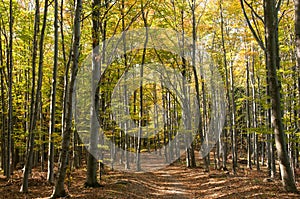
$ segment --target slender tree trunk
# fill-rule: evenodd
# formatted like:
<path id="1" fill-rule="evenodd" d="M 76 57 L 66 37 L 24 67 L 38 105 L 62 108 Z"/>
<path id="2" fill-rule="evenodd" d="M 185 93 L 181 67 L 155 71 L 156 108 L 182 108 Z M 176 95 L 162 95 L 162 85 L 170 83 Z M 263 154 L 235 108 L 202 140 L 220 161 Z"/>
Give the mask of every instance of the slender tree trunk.
<path id="1" fill-rule="evenodd" d="M 250 84 L 249 86 L 250 77 L 249 60 L 247 56 L 246 58 L 246 93 L 247 97 L 246 104 L 246 111 L 247 116 L 246 120 L 247 128 L 247 164 L 248 168 L 252 169 L 252 163 L 251 159 L 252 151 L 251 149 L 252 147 L 251 139 L 250 126 L 251 128 L 250 124 L 251 120 L 250 113 L 250 100 L 249 102 L 250 96 Z"/>
<path id="2" fill-rule="evenodd" d="M 300 0 L 295 0 L 295 31 L 296 55 L 296 68 L 298 77 L 297 81 L 298 93 L 298 104 L 300 104 Z M 298 153 L 296 153 L 296 163 L 296 167 L 299 167 L 299 165 L 297 157 L 299 157 L 299 153 Z M 298 113 L 298 118 L 300 117 L 300 111 L 299 107 L 297 111 Z M 300 127 L 300 122 L 298 119 L 298 128 Z M 295 145 L 299 146 L 299 142 Z M 298 148 L 297 146 L 296 151 L 298 152 Z"/>
<path id="3" fill-rule="evenodd" d="M 13 79 L 12 81 L 13 65 L 13 56 L 12 52 L 13 44 L 13 17 L 12 4 L 13 4 L 12 0 L 10 0 L 9 9 L 9 19 L 10 23 L 9 28 L 9 40 L 8 55 L 7 55 L 9 59 L 7 60 L 8 66 L 8 125 L 7 144 L 7 165 L 7 178 L 10 179 L 12 171 L 11 164 L 11 137 L 13 133 L 13 108 L 12 104 L 13 100 L 12 91 L 12 87 Z"/>
<path id="4" fill-rule="evenodd" d="M 1 131 L 2 131 L 1 138 L 1 167 L 4 171 L 4 175 L 7 176 L 7 166 L 8 164 L 6 160 L 6 152 L 7 148 L 6 147 L 6 138 L 5 140 L 6 135 L 5 131 L 6 125 L 5 113 L 6 111 L 5 106 L 5 102 L 4 83 L 4 73 L 5 75 L 4 66 L 4 60 L 2 50 L 2 40 L 0 39 L 0 66 L 1 90 Z M 0 27 L 0 38 L 2 34 L 1 25 Z"/>
<path id="5" fill-rule="evenodd" d="M 195 14 L 196 4 L 195 0 L 193 0 L 190 6 L 191 6 L 192 16 L 192 39 L 193 37 L 192 46 L 192 64 L 194 76 L 196 93 L 197 105 L 198 110 L 199 108 L 199 121 L 197 129 L 198 133 L 200 136 L 201 144 L 203 144 L 204 138 L 203 139 L 202 119 L 200 111 L 200 96 L 199 81 L 197 72 L 196 67 L 196 50 L 197 34 L 196 19 Z M 204 158 L 205 168 L 208 172 L 209 170 L 209 161 L 207 161 L 207 159 L 209 156 L 209 155 L 202 158 Z M 191 165 L 192 168 L 196 167 L 196 163 L 195 158 L 192 158 Z M 192 150 L 191 155 L 194 156 L 194 147 L 192 147 Z M 202 87 L 203 91 L 204 93 L 204 87 Z M 204 100 L 203 103 L 206 103 Z M 194 145 L 194 142 L 191 144 Z M 202 73 L 201 76 L 202 78 Z"/>
<path id="6" fill-rule="evenodd" d="M 130 129 L 130 124 L 126 119 L 124 126 L 124 137 L 125 135 L 124 146 L 125 170 L 130 169 L 129 159 L 128 146 L 130 146 L 129 140 L 128 129 Z M 126 39 L 125 34 L 127 33 L 124 33 L 123 42 L 124 64 L 125 69 L 124 76 L 125 82 L 126 82 L 127 79 L 128 63 L 126 51 Z M 126 115 L 129 115 L 130 113 L 128 105 L 128 100 L 129 102 L 127 91 L 127 85 L 125 84 L 124 87 L 124 98 L 125 110 L 124 110 Z M 125 0 L 122 0 L 121 3 L 121 7 L 122 25 L 122 31 L 123 33 L 126 29 L 125 24 L 125 12 L 124 14 L 125 6 Z"/>
<path id="7" fill-rule="evenodd" d="M 91 113 L 90 118 L 91 116 L 90 127 L 90 141 L 88 158 L 87 167 L 87 176 L 85 186 L 92 187 L 97 187 L 100 185 L 97 181 L 97 157 L 93 157 L 97 154 L 97 148 L 99 129 L 99 124 L 97 116 L 96 104 L 100 104 L 95 101 L 99 99 L 95 97 L 96 90 L 98 87 L 97 85 L 100 79 L 100 69 L 99 48 L 99 22 L 101 2 L 100 0 L 93 0 L 92 23 L 93 24 L 92 31 L 92 41 L 93 41 L 92 45 L 93 49 L 92 62 L 92 84 L 91 82 L 92 87 L 91 92 L 92 90 L 91 101 Z"/>
<path id="8" fill-rule="evenodd" d="M 55 116 L 56 96 L 56 92 L 57 76 L 58 56 L 58 0 L 54 0 L 54 56 L 53 60 L 54 60 L 53 68 L 52 81 L 50 105 L 50 112 L 49 133 L 49 139 L 48 160 L 48 166 L 47 181 L 52 184 L 54 179 L 54 151 L 53 134 L 55 130 Z"/>
<path id="9" fill-rule="evenodd" d="M 72 44 L 71 42 L 70 49 L 68 59 L 68 61 L 67 62 L 65 46 L 64 31 L 63 26 L 64 28 L 63 21 L 63 1 L 65 0 L 61 0 L 61 18 L 60 22 L 61 34 L 62 46 L 64 65 L 64 79 L 63 98 L 63 102 L 62 106 L 63 108 L 61 120 L 62 120 L 61 127 L 62 125 L 62 131 L 60 132 L 64 132 L 65 126 L 66 126 L 67 108 L 68 95 L 69 83 L 69 71 L 72 58 L 72 53 L 73 47 L 72 49 Z M 73 35 L 72 36 L 73 38 Z"/>
<path id="10" fill-rule="evenodd" d="M 251 78 L 252 96 L 252 101 L 253 119 L 253 128 L 257 128 L 257 111 L 256 100 L 256 96 L 255 79 L 255 58 L 253 54 L 252 59 L 252 74 L 250 80 Z M 255 142 L 254 146 L 255 154 L 256 154 L 255 156 L 256 166 L 257 170 L 260 170 L 259 157 L 259 142 L 258 133 L 255 132 L 254 134 L 255 138 Z M 253 45 L 251 48 L 253 53 Z"/>
<path id="11" fill-rule="evenodd" d="M 144 7 L 143 0 L 141 2 L 142 19 L 143 17 L 144 27 L 146 28 L 145 37 L 146 38 L 144 44 L 141 66 L 140 71 L 140 78 L 139 97 L 140 102 L 139 105 L 139 128 L 138 135 L 137 152 L 136 150 L 137 155 L 136 166 L 136 170 L 139 171 L 141 170 L 141 162 L 140 158 L 141 148 L 141 138 L 142 134 L 143 118 L 144 117 L 143 114 L 144 109 L 143 104 L 143 79 L 144 67 L 146 56 L 146 50 L 148 42 L 148 35 L 147 14 L 149 13 L 145 13 Z"/>
<path id="12" fill-rule="evenodd" d="M 66 174 L 66 170 L 68 161 L 68 156 L 70 140 L 70 136 L 72 132 L 72 107 L 74 88 L 76 78 L 78 69 L 80 40 L 80 29 L 81 19 L 80 19 L 82 7 L 82 0 L 77 0 L 76 5 L 74 23 L 74 32 L 73 51 L 74 55 L 73 56 L 73 63 L 72 67 L 69 87 L 68 94 L 67 108 L 66 110 L 68 115 L 66 117 L 66 127 L 63 132 L 62 149 L 60 155 L 59 169 L 58 176 L 54 189 L 53 193 L 51 197 L 52 198 L 64 197 L 68 195 L 64 187 L 64 182 Z"/>
<path id="13" fill-rule="evenodd" d="M 5 129 L 4 124 L 5 124 L 4 105 L 5 101 L 4 100 L 4 89 L 3 70 L 4 66 L 3 65 L 2 46 L 2 40 L 0 39 L 0 78 L 1 84 L 0 82 L 1 91 L 0 89 L 1 95 L 1 136 L 0 134 L 1 138 L 1 166 L 0 168 L 3 169 L 5 174 L 5 151 L 4 142 L 3 138 L 5 137 L 5 132 L 4 134 Z M 0 27 L 0 37 L 1 39 L 1 25 Z"/>
<path id="14" fill-rule="evenodd" d="M 234 92 L 234 76 L 233 69 L 233 65 L 231 62 L 230 67 L 230 87 L 231 99 L 232 111 L 231 116 L 232 114 L 232 156 L 233 170 L 234 174 L 236 174 L 237 162 L 238 157 L 237 156 L 237 134 L 235 121 L 236 113 L 236 108 Z"/>
<path id="15" fill-rule="evenodd" d="M 225 45 L 225 38 L 224 21 L 222 4 L 222 0 L 220 3 L 221 28 L 222 43 L 223 59 L 225 71 L 226 87 L 226 92 L 228 108 L 228 113 L 229 111 L 227 123 L 229 123 L 229 130 L 231 134 L 231 138 L 232 158 L 232 163 L 233 173 L 236 174 L 236 169 L 237 165 L 236 158 L 236 145 L 234 125 L 234 118 L 232 113 L 234 112 L 234 103 L 233 105 L 234 100 L 231 100 L 234 94 L 233 93 L 231 97 L 230 94 L 232 91 L 232 82 L 230 81 L 232 78 L 229 81 L 229 75 L 230 73 L 230 77 L 232 77 L 232 67 L 230 67 L 230 71 L 228 71 L 227 54 L 226 48 Z M 225 161 L 227 160 L 222 160 Z M 222 168 L 225 169 L 227 168 Z"/>

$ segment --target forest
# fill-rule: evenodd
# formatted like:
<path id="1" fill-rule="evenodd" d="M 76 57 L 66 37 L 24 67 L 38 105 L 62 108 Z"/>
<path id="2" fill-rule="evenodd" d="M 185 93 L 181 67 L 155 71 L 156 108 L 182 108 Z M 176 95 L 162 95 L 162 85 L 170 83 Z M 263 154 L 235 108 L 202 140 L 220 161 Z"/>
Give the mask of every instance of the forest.
<path id="1" fill-rule="evenodd" d="M 300 162 L 300 0 L 121 0 L 1 0 L 0 7 L 0 197 L 5 198 L 299 198 Z"/>

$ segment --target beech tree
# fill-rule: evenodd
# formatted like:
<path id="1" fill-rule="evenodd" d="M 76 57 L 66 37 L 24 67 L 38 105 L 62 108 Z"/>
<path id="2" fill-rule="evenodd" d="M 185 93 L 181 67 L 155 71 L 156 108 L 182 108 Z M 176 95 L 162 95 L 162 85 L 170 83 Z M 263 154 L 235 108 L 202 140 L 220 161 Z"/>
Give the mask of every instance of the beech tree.
<path id="1" fill-rule="evenodd" d="M 283 185 L 286 190 L 290 192 L 297 192 L 294 177 L 291 168 L 289 158 L 286 147 L 285 136 L 286 138 L 283 128 L 281 107 L 280 94 L 280 88 L 277 75 L 277 71 L 280 67 L 279 57 L 278 38 L 278 12 L 281 5 L 281 0 L 277 4 L 275 0 L 265 0 L 263 5 L 264 9 L 265 37 L 265 47 L 262 42 L 253 28 L 246 14 L 244 6 L 244 0 L 241 0 L 242 8 L 246 18 L 249 26 L 256 39 L 262 48 L 264 48 L 266 55 L 266 62 L 269 81 L 270 96 L 272 108 L 271 109 L 271 121 L 274 132 L 275 137 L 275 141 L 278 155 L 281 175 Z"/>
<path id="2" fill-rule="evenodd" d="M 96 110 L 97 106 L 96 105 L 100 103 L 95 101 L 100 99 L 97 99 L 95 94 L 98 87 L 97 85 L 100 79 L 100 65 L 101 59 L 98 58 L 100 57 L 99 48 L 100 16 L 101 0 L 94 0 L 92 6 L 92 24 L 93 22 L 92 37 L 93 42 L 92 45 L 93 49 L 92 58 L 92 68 L 91 97 L 91 106 L 90 133 L 89 150 L 90 152 L 88 156 L 87 169 L 87 177 L 86 181 L 85 186 L 92 187 L 96 187 L 100 185 L 97 181 L 97 157 L 93 157 L 97 154 L 98 147 L 97 142 L 99 134 L 99 123 L 97 117 L 98 110 Z"/>
<path id="3" fill-rule="evenodd" d="M 54 150 L 53 135 L 55 128 L 55 113 L 56 107 L 55 109 L 56 103 L 56 97 L 57 81 L 57 77 L 58 57 L 58 0 L 54 0 L 54 47 L 53 68 L 51 94 L 50 116 L 49 131 L 49 140 L 48 161 L 48 169 L 47 178 L 48 182 L 53 183 L 54 177 Z"/>
<path id="4" fill-rule="evenodd" d="M 58 174 L 53 193 L 51 197 L 52 198 L 66 197 L 68 194 L 65 189 L 64 185 L 67 167 L 69 152 L 70 138 L 72 131 L 72 118 L 73 112 L 72 107 L 74 88 L 76 78 L 78 70 L 79 57 L 80 53 L 79 46 L 80 48 L 80 40 L 81 22 L 82 0 L 77 0 L 75 5 L 74 28 L 73 52 L 70 81 L 67 94 L 68 98 L 66 112 L 67 110 L 66 121 L 66 126 L 63 133 L 62 148 L 60 154 L 59 170 Z"/>
<path id="5" fill-rule="evenodd" d="M 13 12 L 12 8 L 13 4 L 12 0 L 10 0 L 9 5 L 9 33 L 9 43 L 7 56 L 8 56 L 7 62 L 8 74 L 8 121 L 7 119 L 8 123 L 7 144 L 7 148 L 6 161 L 7 159 L 6 176 L 9 180 L 10 179 L 12 170 L 11 163 L 11 155 L 12 137 L 11 139 L 13 132 L 13 98 L 12 94 L 13 78 L 13 31 Z"/>
<path id="6" fill-rule="evenodd" d="M 296 54 L 296 66 L 298 74 L 298 80 L 297 78 L 298 83 L 298 87 L 299 101 L 300 103 L 300 75 L 299 77 L 300 69 L 300 2 L 299 0 L 295 0 L 295 34 Z M 300 116 L 300 111 L 296 114 Z"/>

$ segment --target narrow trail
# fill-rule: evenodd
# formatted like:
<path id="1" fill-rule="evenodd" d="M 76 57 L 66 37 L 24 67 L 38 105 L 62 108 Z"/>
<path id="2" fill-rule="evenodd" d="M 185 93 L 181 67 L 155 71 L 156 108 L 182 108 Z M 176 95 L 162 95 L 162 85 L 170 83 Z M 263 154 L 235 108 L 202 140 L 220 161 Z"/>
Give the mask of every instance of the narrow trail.
<path id="1" fill-rule="evenodd" d="M 104 180 L 106 183 L 104 189 L 106 193 L 104 198 L 171 198 L 185 199 L 186 198 L 300 198 L 299 195 L 286 193 L 282 188 L 280 181 L 264 182 L 264 179 L 268 177 L 265 172 L 260 172 L 248 170 L 243 168 L 239 169 L 238 175 L 225 174 L 223 171 L 213 170 L 210 172 L 204 172 L 202 168 L 187 169 L 184 164 L 176 164 L 157 171 L 149 172 L 119 173 L 119 175 L 112 175 Z"/>

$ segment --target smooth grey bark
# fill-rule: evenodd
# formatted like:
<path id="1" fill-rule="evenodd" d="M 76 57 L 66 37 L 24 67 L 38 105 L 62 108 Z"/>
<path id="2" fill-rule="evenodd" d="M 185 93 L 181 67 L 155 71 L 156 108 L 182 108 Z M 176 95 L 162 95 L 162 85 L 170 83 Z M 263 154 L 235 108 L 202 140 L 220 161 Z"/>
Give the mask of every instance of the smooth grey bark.
<path id="1" fill-rule="evenodd" d="M 231 97 L 232 113 L 231 111 L 232 119 L 232 127 L 231 131 L 232 135 L 232 154 L 233 166 L 233 170 L 234 174 L 236 174 L 237 162 L 238 157 L 237 152 L 237 139 L 236 122 L 235 120 L 236 116 L 236 108 L 234 90 L 234 81 L 233 66 L 233 62 L 232 64 L 231 62 L 229 71 L 230 77 L 230 89 Z"/>
<path id="2" fill-rule="evenodd" d="M 253 119 L 252 117 L 253 124 L 253 128 L 257 128 L 257 122 L 258 124 L 257 117 L 257 113 L 256 96 L 255 78 L 255 57 L 253 54 L 252 59 L 252 75 L 250 75 L 252 94 L 252 111 Z M 254 134 L 255 141 L 254 146 L 255 155 L 256 167 L 257 170 L 260 170 L 259 157 L 259 141 L 258 134 L 256 131 Z M 253 51 L 253 46 L 251 46 L 251 50 Z"/>
<path id="3" fill-rule="evenodd" d="M 94 0 L 92 4 L 92 41 L 93 41 L 92 45 L 93 49 L 92 56 L 92 80 L 91 84 L 92 88 L 91 90 L 92 94 L 91 94 L 90 129 L 89 151 L 87 165 L 87 174 L 86 179 L 85 186 L 90 187 L 97 187 L 100 185 L 97 181 L 97 158 L 93 156 L 97 153 L 98 145 L 97 147 L 98 142 L 99 128 L 100 128 L 99 123 L 97 117 L 97 110 L 96 104 L 100 104 L 95 100 L 99 100 L 96 96 L 96 90 L 98 87 L 97 85 L 100 79 L 100 62 L 99 55 L 100 57 L 99 50 L 99 29 L 100 21 L 99 23 L 100 14 L 101 0 Z"/>
<path id="4" fill-rule="evenodd" d="M 250 58 L 246 57 L 246 97 L 247 95 L 246 104 L 246 114 L 247 116 L 246 120 L 247 134 L 247 167 L 251 169 L 252 169 L 252 162 L 251 160 L 252 150 L 251 135 L 250 130 L 251 124 L 250 126 L 251 121 L 250 110 L 250 87 L 250 78 L 249 59 Z"/>
<path id="5" fill-rule="evenodd" d="M 298 98 L 298 105 L 300 102 L 300 0 L 295 0 L 295 35 L 296 53 L 296 67 L 298 78 L 297 76 Z M 299 167 L 299 162 L 297 157 L 299 157 L 299 153 L 296 153 L 295 162 L 296 167 Z M 300 110 L 298 110 L 298 118 L 300 117 Z M 300 122 L 298 119 L 298 128 L 300 127 Z M 297 146 L 296 151 L 299 152 L 298 150 L 299 150 Z M 299 142 L 295 145 L 299 146 Z"/>
<path id="6" fill-rule="evenodd" d="M 125 135 L 124 142 L 124 152 L 125 166 L 124 164 L 125 170 L 130 169 L 128 147 L 129 146 L 130 146 L 129 140 L 130 141 L 128 133 L 128 131 L 130 123 L 126 120 L 124 124 L 124 137 Z M 128 61 L 126 51 L 126 37 L 125 39 L 126 33 L 124 33 L 123 40 L 124 63 L 125 68 L 124 77 L 126 83 L 127 77 L 128 65 Z M 127 107 L 129 100 L 127 94 L 127 86 L 125 83 L 124 87 L 124 103 L 125 105 L 124 110 L 126 115 L 129 115 L 130 113 L 128 105 Z M 121 7 L 122 25 L 122 31 L 123 33 L 126 29 L 125 22 L 125 12 L 124 14 L 125 6 L 125 0 L 122 0 L 121 3 Z"/>
<path id="7" fill-rule="evenodd" d="M 53 134 L 55 130 L 55 118 L 56 94 L 57 76 L 58 56 L 58 0 L 54 0 L 54 49 L 54 53 L 53 62 L 54 60 L 52 75 L 51 97 L 50 102 L 50 113 L 49 130 L 48 159 L 48 164 L 47 181 L 52 184 L 54 180 L 54 151 Z"/>
<path id="8" fill-rule="evenodd" d="M 62 147 L 60 154 L 60 158 L 58 175 L 54 189 L 51 198 L 55 198 L 64 197 L 68 195 L 64 187 L 64 181 L 65 179 L 68 160 L 68 155 L 70 142 L 70 138 L 72 131 L 72 115 L 73 111 L 72 109 L 73 95 L 75 91 L 75 82 L 78 70 L 78 66 L 79 60 L 80 48 L 79 50 L 80 45 L 81 19 L 80 19 L 82 7 L 82 0 L 77 0 L 76 3 L 74 22 L 74 28 L 73 51 L 72 64 L 69 88 L 67 93 L 68 95 L 67 105 L 66 109 L 67 113 L 65 120 L 66 124 L 63 134 Z"/>
<path id="9" fill-rule="evenodd" d="M 140 158 L 141 148 L 141 141 L 142 131 L 143 121 L 144 113 L 143 115 L 144 110 L 143 103 L 143 80 L 144 66 L 146 59 L 146 50 L 148 42 L 148 29 L 147 18 L 148 12 L 146 13 L 144 8 L 144 4 L 142 0 L 141 2 L 141 4 L 142 18 L 144 23 L 144 27 L 146 28 L 144 45 L 141 63 L 140 72 L 140 76 L 139 99 L 139 128 L 138 135 L 137 139 L 138 139 L 137 143 L 136 158 L 136 170 L 139 171 L 141 170 L 141 162 Z"/>
<path id="10" fill-rule="evenodd" d="M 1 138 L 1 167 L 4 171 L 4 175 L 6 176 L 7 165 L 8 165 L 6 161 L 6 147 L 5 142 L 6 144 L 5 137 L 5 132 L 6 124 L 5 126 L 6 121 L 5 116 L 5 103 L 4 84 L 4 60 L 2 52 L 2 40 L 0 39 L 0 78 L 1 84 L 0 82 L 1 92 L 1 131 L 2 131 Z M 0 36 L 1 38 L 1 31 L 2 33 L 1 27 L 1 23 L 0 26 Z"/>
<path id="11" fill-rule="evenodd" d="M 13 17 L 12 4 L 13 4 L 12 0 L 10 0 L 9 7 L 9 41 L 7 65 L 8 65 L 8 124 L 7 143 L 7 152 L 6 156 L 7 160 L 7 165 L 6 176 L 9 180 L 10 179 L 12 171 L 11 164 L 11 153 L 12 137 L 11 139 L 13 132 L 13 108 L 12 104 L 13 100 L 12 91 L 12 86 L 13 81 L 12 77 L 13 67 L 13 56 L 12 52 L 13 44 Z"/>
<path id="12" fill-rule="evenodd" d="M 200 96 L 199 81 L 197 72 L 196 67 L 196 50 L 197 34 L 196 23 L 197 23 L 196 19 L 196 15 L 195 11 L 196 7 L 196 2 L 197 1 L 193 0 L 192 1 L 190 4 L 192 15 L 192 40 L 193 38 L 192 45 L 192 67 L 194 76 L 196 93 L 197 107 L 199 110 L 200 108 Z M 201 145 L 202 145 L 204 141 L 202 125 L 202 121 L 201 112 L 199 115 L 199 121 L 197 129 L 199 136 L 200 134 Z M 209 171 L 209 164 L 208 157 L 209 159 L 209 154 L 204 157 L 205 170 L 208 171 Z M 196 163 L 195 158 L 192 158 L 191 161 L 191 166 L 192 168 L 196 167 Z M 204 95 L 203 98 L 205 95 L 205 88 L 203 85 L 202 90 Z M 194 156 L 194 147 L 192 147 L 192 150 L 191 155 Z M 203 101 L 204 106 L 206 109 L 205 104 L 207 102 Z M 191 144 L 194 145 L 194 142 Z"/>

